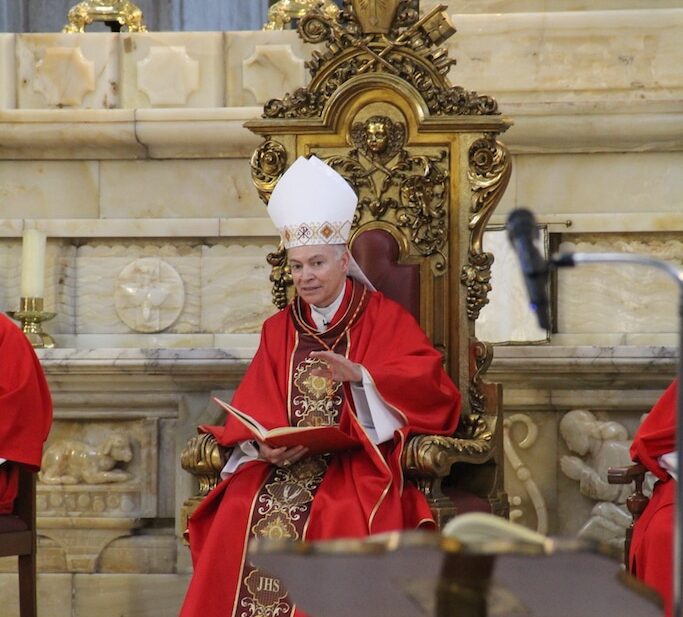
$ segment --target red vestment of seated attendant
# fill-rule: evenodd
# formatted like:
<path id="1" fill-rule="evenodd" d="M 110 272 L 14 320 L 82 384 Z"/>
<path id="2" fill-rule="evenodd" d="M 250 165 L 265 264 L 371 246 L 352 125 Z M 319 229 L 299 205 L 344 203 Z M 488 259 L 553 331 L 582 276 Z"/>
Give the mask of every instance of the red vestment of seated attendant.
<path id="1" fill-rule="evenodd" d="M 13 463 L 25 464 L 37 470 L 40 466 L 43 445 L 52 423 L 52 403 L 47 384 L 40 364 L 32 347 L 23 332 L 4 315 L 0 315 L 0 457 L 8 461 L 0 466 L 0 513 L 12 512 L 12 505 L 17 492 L 18 468 Z"/>
<path id="2" fill-rule="evenodd" d="M 410 434 L 453 434 L 460 415 L 460 393 L 442 368 L 442 358 L 408 311 L 386 297 L 349 281 L 344 300 L 326 334 L 317 336 L 300 323 L 309 310 L 299 299 L 265 322 L 258 351 L 231 403 L 268 428 L 301 424 L 296 420 L 316 407 L 322 415 L 331 411 L 330 405 L 338 405 L 337 420 L 342 430 L 360 440 L 363 447 L 322 457 L 308 457 L 288 468 L 277 468 L 261 460 L 245 463 L 207 496 L 188 522 L 194 573 L 181 613 L 182 617 L 221 617 L 257 614 L 266 608 L 283 617 L 303 614 L 289 601 L 278 580 L 251 569 L 246 556 L 248 540 L 256 535 L 311 540 L 361 536 L 392 530 L 435 526 L 425 498 L 412 484 L 404 482 L 400 457 Z M 307 353 L 329 347 L 366 368 L 384 402 L 404 420 L 405 426 L 394 433 L 393 439 L 375 446 L 357 419 L 348 383 L 328 394 L 313 380 L 307 382 L 313 387 L 305 395 Z M 201 427 L 227 446 L 253 437 L 238 421 L 228 419 L 224 427 Z M 320 390 L 320 400 L 315 398 L 315 386 Z"/>
<path id="3" fill-rule="evenodd" d="M 672 614 L 673 527 L 674 523 L 675 481 L 659 464 L 658 457 L 674 451 L 676 435 L 676 416 L 677 384 L 675 380 L 664 393 L 647 416 L 635 435 L 631 450 L 633 460 L 642 464 L 658 478 L 650 501 L 634 527 L 629 558 L 631 569 L 637 576 L 660 593 L 664 600 L 667 616 Z"/>

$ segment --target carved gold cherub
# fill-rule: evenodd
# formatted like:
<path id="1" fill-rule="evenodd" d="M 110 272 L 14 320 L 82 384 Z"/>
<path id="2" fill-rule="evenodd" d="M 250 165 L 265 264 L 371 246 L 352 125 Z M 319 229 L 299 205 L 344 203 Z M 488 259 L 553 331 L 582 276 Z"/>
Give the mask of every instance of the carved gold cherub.
<path id="1" fill-rule="evenodd" d="M 372 161 L 383 165 L 394 157 L 403 147 L 405 140 L 405 126 L 401 123 L 392 121 L 390 117 L 377 115 L 369 118 L 364 123 L 358 122 L 353 124 L 350 132 L 353 145 L 366 157 Z"/>

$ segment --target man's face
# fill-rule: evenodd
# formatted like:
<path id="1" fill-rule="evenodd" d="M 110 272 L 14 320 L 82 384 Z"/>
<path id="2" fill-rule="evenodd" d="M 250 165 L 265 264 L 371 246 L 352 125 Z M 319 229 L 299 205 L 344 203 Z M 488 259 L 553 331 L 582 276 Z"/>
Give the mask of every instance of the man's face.
<path id="1" fill-rule="evenodd" d="M 349 258 L 347 250 L 340 255 L 336 246 L 326 245 L 317 245 L 315 246 L 302 246 L 289 249 L 287 253 L 294 284 L 298 294 L 302 299 L 310 304 L 321 307 L 329 306 L 336 298 L 341 291 L 348 270 Z"/>

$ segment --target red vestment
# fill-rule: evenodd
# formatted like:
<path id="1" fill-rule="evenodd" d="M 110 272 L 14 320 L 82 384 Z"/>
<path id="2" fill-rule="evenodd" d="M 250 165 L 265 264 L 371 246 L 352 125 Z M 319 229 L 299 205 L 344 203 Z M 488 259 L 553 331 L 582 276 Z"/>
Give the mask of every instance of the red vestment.
<path id="1" fill-rule="evenodd" d="M 392 530 L 421 527 L 434 528 L 434 522 L 425 497 L 411 483 L 404 483 L 400 460 L 406 440 L 410 434 L 453 434 L 460 414 L 460 394 L 442 367 L 442 359 L 412 316 L 399 305 L 377 292 L 367 292 L 367 304 L 347 332 L 345 354 L 367 370 L 383 400 L 404 418 L 406 425 L 394 434 L 394 439 L 377 446 L 371 442 L 355 416 L 352 397 L 346 384 L 339 422 L 342 429 L 362 441 L 363 448 L 329 456 L 321 483 L 316 488 L 304 530 L 300 537 L 310 540 L 360 536 Z M 250 525 L 252 514 L 269 504 L 256 498 L 273 476 L 274 467 L 260 460 L 243 464 L 234 474 L 223 481 L 206 497 L 191 518 L 189 525 L 194 574 L 181 613 L 182 617 L 223 617 L 246 614 L 246 608 L 237 602 L 248 541 L 254 535 Z M 264 323 L 259 348 L 232 401 L 234 406 L 248 413 L 268 429 L 288 425 L 294 360 L 302 339 L 294 319 L 294 310 L 291 304 Z M 237 421 L 228 419 L 224 427 L 207 427 L 224 446 L 251 439 L 251 434 Z M 346 309 L 347 298 L 338 311 L 333 324 Z"/>
<path id="2" fill-rule="evenodd" d="M 0 513 L 11 512 L 17 489 L 18 467 L 12 463 L 20 463 L 38 469 L 41 463 L 43 445 L 50 429 L 52 418 L 52 404 L 47 384 L 40 364 L 31 345 L 22 331 L 3 315 L 0 315 L 0 457 L 9 461 L 0 465 Z"/>
<path id="3" fill-rule="evenodd" d="M 668 388 L 649 413 L 636 433 L 631 449 L 631 455 L 634 461 L 641 463 L 658 478 L 650 501 L 634 527 L 629 557 L 631 570 L 639 578 L 659 592 L 663 597 L 667 616 L 672 614 L 672 605 L 673 529 L 674 523 L 675 481 L 658 463 L 658 457 L 675 450 L 677 384 L 675 380 Z"/>

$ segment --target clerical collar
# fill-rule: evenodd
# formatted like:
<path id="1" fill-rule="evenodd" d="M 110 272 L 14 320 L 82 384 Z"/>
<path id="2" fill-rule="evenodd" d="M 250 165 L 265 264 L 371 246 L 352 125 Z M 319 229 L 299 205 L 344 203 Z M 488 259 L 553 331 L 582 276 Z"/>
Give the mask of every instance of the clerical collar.
<path id="1" fill-rule="evenodd" d="M 314 305 L 310 304 L 311 312 L 311 316 L 319 332 L 323 332 L 327 330 L 333 319 L 343 300 L 346 288 L 346 284 L 343 284 L 338 296 L 329 306 L 323 307 L 318 307 Z"/>

